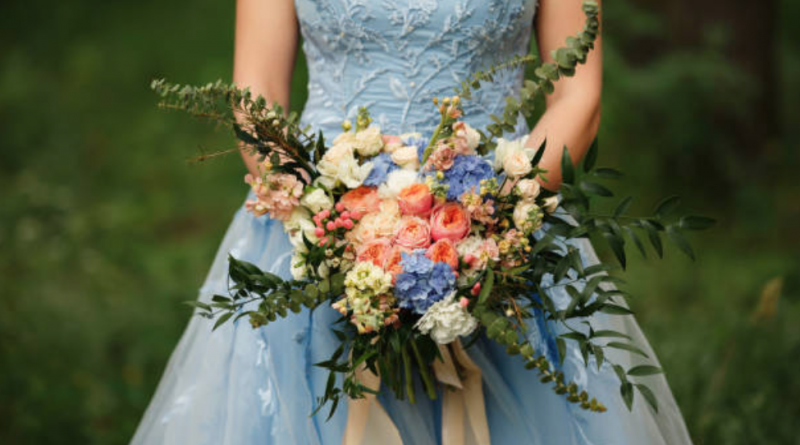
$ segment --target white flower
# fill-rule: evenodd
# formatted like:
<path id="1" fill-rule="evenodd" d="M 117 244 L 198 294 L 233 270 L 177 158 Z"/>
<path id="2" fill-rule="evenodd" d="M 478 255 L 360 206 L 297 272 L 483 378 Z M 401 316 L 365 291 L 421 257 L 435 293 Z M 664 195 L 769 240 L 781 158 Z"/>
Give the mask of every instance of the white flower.
<path id="1" fill-rule="evenodd" d="M 391 199 L 397 197 L 401 190 L 414 183 L 418 182 L 418 176 L 417 172 L 410 170 L 400 169 L 394 171 L 388 175 L 386 183 L 381 185 L 378 190 L 379 197 L 383 199 Z"/>
<path id="2" fill-rule="evenodd" d="M 354 148 L 359 154 L 365 157 L 373 156 L 379 153 L 383 147 L 383 141 L 380 127 L 376 126 L 372 126 L 368 128 L 357 132 L 355 136 Z"/>
<path id="3" fill-rule="evenodd" d="M 322 159 L 325 161 L 336 164 L 342 159 L 346 157 L 352 157 L 354 152 L 353 142 L 355 141 L 355 135 L 352 133 L 341 133 L 334 141 L 333 146 L 327 149 Z"/>
<path id="4" fill-rule="evenodd" d="M 371 162 L 364 163 L 363 165 L 359 165 L 357 160 L 352 155 L 344 156 L 336 163 L 327 160 L 323 157 L 317 167 L 321 175 L 317 180 L 319 184 L 328 188 L 332 188 L 342 182 L 347 188 L 352 189 L 359 187 L 368 176 L 373 166 Z"/>
<path id="5" fill-rule="evenodd" d="M 311 242 L 313 243 L 318 241 L 315 231 L 316 226 L 310 218 L 307 210 L 301 207 L 296 207 L 292 213 L 289 219 L 283 224 L 284 230 L 289 236 L 289 240 L 296 252 L 306 253 L 307 249 L 303 240 L 303 234 Z"/>
<path id="6" fill-rule="evenodd" d="M 463 127 L 456 131 L 456 136 L 463 137 L 467 142 L 469 150 L 475 150 L 478 146 L 480 142 L 480 133 L 476 130 L 464 122 L 462 123 Z"/>
<path id="7" fill-rule="evenodd" d="M 554 213 L 557 208 L 559 204 L 559 199 L 558 195 L 554 195 L 544 199 L 543 205 L 544 209 L 547 213 Z"/>
<path id="8" fill-rule="evenodd" d="M 324 189 L 317 188 L 309 193 L 306 193 L 300 200 L 301 204 L 316 214 L 322 210 L 333 208 L 333 199 L 326 193 Z"/>
<path id="9" fill-rule="evenodd" d="M 417 147 L 411 146 L 404 146 L 392 151 L 391 158 L 394 163 L 405 169 L 416 170 L 419 168 L 419 159 Z"/>
<path id="10" fill-rule="evenodd" d="M 516 187 L 516 191 L 519 196 L 526 200 L 530 200 L 534 199 L 539 195 L 541 190 L 541 186 L 537 180 L 531 179 L 523 179 L 517 183 Z"/>
<path id="11" fill-rule="evenodd" d="M 291 259 L 290 270 L 292 277 L 296 280 L 301 280 L 307 277 L 307 270 L 304 259 L 300 254 L 296 252 Z"/>
<path id="12" fill-rule="evenodd" d="M 345 283 L 346 295 L 351 299 L 366 296 L 376 296 L 388 292 L 392 285 L 392 275 L 373 263 L 364 261 L 357 263 L 347 274 L 345 278 Z"/>
<path id="13" fill-rule="evenodd" d="M 420 319 L 415 326 L 422 333 L 430 336 L 437 344 L 448 344 L 453 342 L 460 336 L 470 335 L 478 326 L 478 321 L 463 307 L 455 299 L 455 292 L 444 299 L 433 304 Z"/>
<path id="14" fill-rule="evenodd" d="M 527 154 L 524 151 L 520 150 L 508 154 L 503 161 L 503 169 L 507 175 L 514 178 L 518 178 L 526 175 L 532 171 L 531 161 Z"/>
<path id="15" fill-rule="evenodd" d="M 506 157 L 513 153 L 522 151 L 526 153 L 531 160 L 536 152 L 532 149 L 526 149 L 525 147 L 528 137 L 527 135 L 521 138 L 511 141 L 502 138 L 498 139 L 495 151 L 494 163 L 493 164 L 495 171 L 500 171 L 503 167 Z"/>
<path id="16" fill-rule="evenodd" d="M 530 233 L 539 229 L 542 225 L 542 212 L 539 206 L 532 200 L 525 200 L 518 202 L 514 209 L 512 217 L 516 228 L 526 233 Z"/>

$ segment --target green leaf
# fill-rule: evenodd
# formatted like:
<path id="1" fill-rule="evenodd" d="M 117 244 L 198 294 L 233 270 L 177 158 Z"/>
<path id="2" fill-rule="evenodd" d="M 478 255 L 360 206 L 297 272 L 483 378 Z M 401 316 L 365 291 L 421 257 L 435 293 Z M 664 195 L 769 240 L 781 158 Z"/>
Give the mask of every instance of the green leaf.
<path id="1" fill-rule="evenodd" d="M 644 244 L 634 230 L 630 226 L 626 226 L 622 228 L 628 236 L 634 243 L 640 252 L 643 258 L 647 258 L 647 256 Z"/>
<path id="2" fill-rule="evenodd" d="M 563 148 L 561 163 L 562 172 L 562 182 L 569 184 L 573 184 L 575 180 L 575 176 L 573 163 L 568 150 L 566 144 Z"/>
<path id="3" fill-rule="evenodd" d="M 610 304 L 604 304 L 600 310 L 601 312 L 614 315 L 630 315 L 634 313 L 632 311 L 622 306 Z"/>
<path id="4" fill-rule="evenodd" d="M 658 410 L 658 406 L 657 399 L 653 392 L 652 392 L 650 388 L 643 384 L 638 384 L 634 384 L 641 394 L 657 414 Z"/>
<path id="5" fill-rule="evenodd" d="M 600 184 L 592 182 L 586 181 L 581 181 L 579 186 L 582 190 L 588 194 L 600 196 L 605 197 L 613 197 L 613 192 L 606 187 Z"/>
<path id="6" fill-rule="evenodd" d="M 537 150 L 534 156 L 531 161 L 531 165 L 535 167 L 539 164 L 542 158 L 546 148 L 547 143 L 547 139 L 544 139 L 540 146 Z"/>
<path id="7" fill-rule="evenodd" d="M 623 269 L 627 268 L 626 267 L 626 257 L 624 247 L 624 240 L 617 236 L 612 233 L 604 232 L 603 234 L 608 243 L 620 264 Z"/>
<path id="8" fill-rule="evenodd" d="M 641 220 L 642 226 L 646 229 L 648 233 L 648 237 L 651 243 L 659 258 L 663 258 L 663 245 L 661 239 L 660 234 L 657 228 L 650 221 L 646 220 Z"/>
<path id="9" fill-rule="evenodd" d="M 693 251 L 690 245 L 676 226 L 672 225 L 667 227 L 666 232 L 669 239 L 683 252 L 693 260 L 695 260 L 695 256 Z"/>
<path id="10" fill-rule="evenodd" d="M 664 373 L 662 369 L 658 367 L 650 365 L 641 365 L 632 368 L 628 370 L 627 374 L 631 376 L 647 376 Z"/>
<path id="11" fill-rule="evenodd" d="M 708 229 L 712 227 L 716 224 L 716 220 L 710 218 L 698 216 L 685 216 L 680 219 L 679 226 L 681 229 L 692 230 L 704 230 Z"/>
<path id="12" fill-rule="evenodd" d="M 624 176 L 622 172 L 612 168 L 597 168 L 593 173 L 595 176 L 606 179 L 618 179 Z"/>
<path id="13" fill-rule="evenodd" d="M 559 361 L 562 366 L 565 359 L 567 350 L 567 346 L 565 340 L 561 338 L 557 338 L 556 340 L 557 344 L 557 347 L 559 355 Z"/>
<path id="14" fill-rule="evenodd" d="M 479 304 L 484 304 L 488 298 L 491 293 L 494 283 L 494 273 L 492 269 L 488 267 L 486 274 L 484 282 L 482 284 L 481 291 L 478 298 Z"/>
<path id="15" fill-rule="evenodd" d="M 632 409 L 634 398 L 633 384 L 626 382 L 620 385 L 621 395 L 629 411 Z"/>
<path id="16" fill-rule="evenodd" d="M 614 212 L 614 218 L 618 218 L 627 212 L 629 209 L 633 199 L 633 197 L 629 196 L 622 200 L 616 208 Z"/>
<path id="17" fill-rule="evenodd" d="M 583 165 L 584 172 L 588 172 L 592 170 L 596 163 L 598 156 L 598 140 L 596 137 L 588 150 L 585 157 Z"/>
<path id="18" fill-rule="evenodd" d="M 649 358 L 646 353 L 637 347 L 633 345 L 627 343 L 615 342 L 610 342 L 605 346 L 617 349 L 626 350 L 633 353 L 640 355 L 646 358 Z"/>
<path id="19" fill-rule="evenodd" d="M 231 318 L 234 314 L 234 312 L 227 312 L 220 316 L 215 323 L 211 331 L 215 330 Z"/>
<path id="20" fill-rule="evenodd" d="M 677 196 L 671 196 L 662 200 L 656 207 L 654 213 L 660 217 L 664 217 L 669 215 L 676 210 L 680 203 L 680 198 Z"/>

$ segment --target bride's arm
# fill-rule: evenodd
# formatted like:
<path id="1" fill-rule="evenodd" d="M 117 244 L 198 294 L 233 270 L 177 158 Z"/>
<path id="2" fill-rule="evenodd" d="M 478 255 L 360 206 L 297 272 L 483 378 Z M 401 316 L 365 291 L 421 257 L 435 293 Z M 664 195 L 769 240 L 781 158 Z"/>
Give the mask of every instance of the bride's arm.
<path id="1" fill-rule="evenodd" d="M 233 81 L 240 88 L 249 87 L 253 94 L 264 96 L 268 103 L 278 102 L 284 109 L 288 109 L 291 83 L 296 54 L 298 35 L 297 23 L 293 0 L 237 0 Z M 252 173 L 257 173 L 256 160 L 247 150 L 241 150 L 247 169 Z"/>
<path id="2" fill-rule="evenodd" d="M 600 120 L 600 100 L 602 84 L 602 41 L 599 35 L 594 48 L 589 54 L 586 64 L 578 66 L 574 77 L 561 79 L 555 85 L 555 92 L 546 99 L 547 110 L 532 131 L 527 146 L 537 147 L 547 138 L 547 149 L 539 165 L 550 172 L 546 174 L 547 182 L 542 184 L 545 188 L 555 191 L 560 187 L 562 181 L 560 163 L 564 145 L 568 147 L 573 162 L 580 161 L 597 134 Z M 581 8 L 583 0 L 541 0 L 537 17 L 536 30 L 540 53 L 544 62 L 552 62 L 551 51 L 562 46 L 567 37 L 574 34 L 582 28 L 585 18 Z"/>

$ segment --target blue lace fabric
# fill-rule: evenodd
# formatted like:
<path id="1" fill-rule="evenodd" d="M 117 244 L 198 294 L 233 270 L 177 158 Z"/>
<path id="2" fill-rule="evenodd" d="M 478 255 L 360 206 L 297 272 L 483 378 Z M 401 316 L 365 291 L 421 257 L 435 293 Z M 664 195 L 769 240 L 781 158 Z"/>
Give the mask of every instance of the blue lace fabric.
<path id="1" fill-rule="evenodd" d="M 451 90 L 474 71 L 528 52 L 537 0 L 295 0 L 309 71 L 309 96 L 301 120 L 332 139 L 339 133 L 342 120 L 354 118 L 359 107 L 368 107 L 385 134 L 429 133 L 439 119 L 430 99 L 453 94 Z M 173 354 L 152 401 L 131 443 L 136 444 L 340 444 L 348 414 L 344 403 L 329 421 L 325 413 L 309 417 L 324 390 L 328 372 L 312 365 L 328 358 L 338 343 L 330 328 L 340 315 L 327 306 L 311 312 L 304 311 L 254 331 L 245 320 L 226 325 L 212 333 L 209 320 L 193 317 Z M 609 407 L 605 414 L 588 413 L 565 401 L 524 368 L 520 358 L 507 355 L 502 347 L 482 337 L 467 352 L 482 369 L 486 408 L 493 443 L 562 445 L 691 444 L 682 418 L 663 376 L 646 378 L 659 400 L 659 413 L 653 412 L 639 396 L 630 412 L 620 398 L 617 378 L 609 365 L 585 364 L 578 349 L 570 344 L 562 368 L 567 375 Z M 226 234 L 199 297 L 202 302 L 227 292 L 227 258 L 229 254 L 289 278 L 291 246 L 279 222 L 266 217 L 255 218 L 240 208 Z M 387 389 L 378 397 L 408 445 L 438 444 L 441 440 L 441 402 L 429 400 L 418 386 L 417 404 L 395 399 Z M 466 122 L 478 128 L 487 126 L 490 113 L 501 114 L 506 96 L 516 97 L 523 80 L 523 69 L 505 71 L 465 103 Z M 538 315 L 529 321 L 528 338 L 536 348 L 556 362 L 555 339 L 563 329 Z M 633 318 L 601 315 L 590 320 L 595 329 L 612 329 L 627 333 L 658 364 L 652 351 Z M 598 263 L 589 241 L 571 241 L 581 252 L 586 266 Z M 565 308 L 570 300 L 563 287 L 553 286 L 546 291 L 557 304 Z M 639 363 L 628 354 L 610 351 L 607 358 L 626 367 Z M 528 132 L 521 118 L 516 135 Z"/>

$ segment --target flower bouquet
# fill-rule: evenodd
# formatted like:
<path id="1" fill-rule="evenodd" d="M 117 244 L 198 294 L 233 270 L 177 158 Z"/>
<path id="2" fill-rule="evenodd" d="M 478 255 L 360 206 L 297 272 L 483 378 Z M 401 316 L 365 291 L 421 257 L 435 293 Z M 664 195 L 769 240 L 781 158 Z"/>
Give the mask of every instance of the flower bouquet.
<path id="1" fill-rule="evenodd" d="M 553 92 L 553 81 L 573 74 L 592 48 L 599 28 L 597 3 L 589 0 L 583 4 L 587 19 L 584 29 L 553 54 L 555 62 L 539 65 L 534 80 L 526 80 L 518 98 L 508 98 L 503 116 L 492 116 L 493 124 L 479 130 L 462 121 L 463 104 L 482 83 L 491 81 L 498 70 L 536 62 L 530 54 L 475 74 L 459 86 L 452 97 L 432 100 L 440 121 L 428 134 L 385 135 L 372 123 L 368 110 L 362 108 L 354 122 L 343 122 L 343 132 L 327 146 L 322 133 L 313 134 L 300 126 L 297 116 L 233 86 L 219 82 L 201 87 L 181 86 L 155 80 L 153 87 L 163 98 L 162 105 L 214 119 L 232 127 L 238 139 L 260 156 L 259 174 L 245 177 L 255 196 L 245 204 L 250 212 L 282 221 L 293 246 L 290 281 L 230 257 L 231 295 L 216 295 L 210 303 L 192 302 L 201 316 L 216 319 L 215 327 L 233 319 L 248 318 L 254 329 L 307 308 L 331 306 L 343 316 L 333 328 L 341 344 L 327 361 L 316 364 L 330 370 L 330 379 L 318 407 L 330 402 L 332 413 L 343 396 L 357 399 L 376 392 L 360 376 L 365 370 L 377 375 L 398 398 L 415 400 L 414 377 L 418 375 L 429 398 L 437 397 L 434 369 L 455 346 L 468 348 L 471 341 L 482 335 L 505 346 L 507 354 L 520 355 L 545 385 L 587 410 L 604 412 L 604 405 L 566 377 L 562 371 L 527 340 L 527 324 L 535 315 L 568 328 L 555 340 L 562 361 L 569 342 L 576 342 L 587 366 L 591 355 L 599 368 L 607 359 L 604 351 L 611 347 L 645 355 L 624 333 L 594 330 L 591 316 L 598 313 L 628 316 L 627 293 L 614 287 L 622 280 L 607 273 L 617 266 L 605 263 L 584 267 L 579 252 L 568 240 L 593 236 L 607 240 L 623 268 L 626 261 L 624 246 L 629 240 L 645 253 L 643 238 L 661 255 L 663 234 L 692 256 L 681 231 L 709 227 L 713 221 L 700 217 L 674 217 L 677 198 L 664 200 L 650 217 L 625 216 L 631 199 L 624 199 L 610 216 L 591 212 L 591 196 L 612 197 L 612 192 L 597 180 L 619 177 L 619 171 L 596 167 L 597 145 L 592 146 L 581 165 L 573 165 L 565 146 L 562 161 L 563 186 L 558 196 L 539 186 L 543 171 L 538 165 L 546 146 L 528 148 L 526 138 L 506 140 L 503 135 L 514 130 L 519 115 L 530 116 L 537 94 Z M 620 380 L 622 397 L 630 408 L 636 389 L 655 409 L 657 401 L 646 385 L 633 379 L 660 372 L 655 366 L 641 365 L 628 370 L 612 363 Z M 572 299 L 567 306 L 556 304 L 545 291 L 551 286 L 564 286 Z"/>

